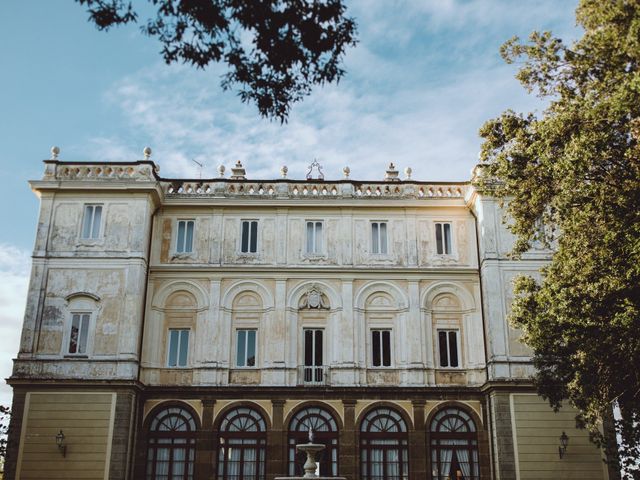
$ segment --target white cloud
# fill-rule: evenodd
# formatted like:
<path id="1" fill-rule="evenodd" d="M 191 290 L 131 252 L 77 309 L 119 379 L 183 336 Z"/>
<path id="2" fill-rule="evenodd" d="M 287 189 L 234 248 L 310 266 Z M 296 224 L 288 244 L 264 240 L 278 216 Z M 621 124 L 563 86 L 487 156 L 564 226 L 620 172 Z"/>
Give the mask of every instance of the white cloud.
<path id="1" fill-rule="evenodd" d="M 0 337 L 2 341 L 0 345 L 0 377 L 4 379 L 10 376 L 12 371 L 12 359 L 16 356 L 19 345 L 30 271 L 31 259 L 27 251 L 8 244 L 0 244 L 0 275 L 3 279 L 0 283 Z M 2 382 L 0 389 L 0 405 L 11 405 L 11 388 Z"/>

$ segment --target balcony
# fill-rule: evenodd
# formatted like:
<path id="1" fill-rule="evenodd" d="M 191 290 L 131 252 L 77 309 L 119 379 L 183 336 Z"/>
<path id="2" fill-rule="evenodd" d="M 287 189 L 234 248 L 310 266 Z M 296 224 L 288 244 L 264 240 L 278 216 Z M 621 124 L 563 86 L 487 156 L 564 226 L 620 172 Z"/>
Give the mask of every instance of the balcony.
<path id="1" fill-rule="evenodd" d="M 298 385 L 313 386 L 322 386 L 328 384 L 328 379 L 329 367 L 324 365 L 322 366 L 298 366 Z"/>

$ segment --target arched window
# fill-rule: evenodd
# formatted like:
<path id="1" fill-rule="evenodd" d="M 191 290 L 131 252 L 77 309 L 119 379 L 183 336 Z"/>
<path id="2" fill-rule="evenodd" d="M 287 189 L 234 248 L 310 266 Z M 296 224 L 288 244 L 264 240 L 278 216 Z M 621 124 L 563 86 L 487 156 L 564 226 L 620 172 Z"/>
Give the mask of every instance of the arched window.
<path id="1" fill-rule="evenodd" d="M 219 432 L 218 473 L 218 480 L 265 480 L 266 432 L 266 424 L 261 414 L 248 407 L 238 407 L 226 413 L 220 425 Z"/>
<path id="2" fill-rule="evenodd" d="M 313 429 L 314 443 L 320 443 L 326 446 L 324 450 L 317 457 L 318 468 L 316 473 L 321 476 L 338 476 L 338 430 L 336 422 L 332 415 L 324 409 L 317 407 L 308 407 L 297 412 L 289 424 L 288 445 L 289 476 L 300 476 L 304 474 L 303 466 L 307 456 L 302 452 L 296 453 L 296 444 L 308 443 L 309 428 Z"/>
<path id="3" fill-rule="evenodd" d="M 405 480 L 409 477 L 407 437 L 407 427 L 399 413 L 389 408 L 379 408 L 369 412 L 362 421 L 360 428 L 360 448 L 361 478 L 365 480 Z"/>
<path id="4" fill-rule="evenodd" d="M 195 444 L 196 423 L 190 412 L 184 408 L 175 406 L 164 409 L 155 414 L 149 425 L 146 476 L 146 480 L 193 480 L 194 476 Z"/>
<path id="5" fill-rule="evenodd" d="M 432 480 L 442 480 L 453 478 L 467 480 L 479 480 L 478 445 L 476 427 L 470 416 L 463 410 L 456 408 L 445 408 L 437 413 L 431 422 L 430 429 Z"/>

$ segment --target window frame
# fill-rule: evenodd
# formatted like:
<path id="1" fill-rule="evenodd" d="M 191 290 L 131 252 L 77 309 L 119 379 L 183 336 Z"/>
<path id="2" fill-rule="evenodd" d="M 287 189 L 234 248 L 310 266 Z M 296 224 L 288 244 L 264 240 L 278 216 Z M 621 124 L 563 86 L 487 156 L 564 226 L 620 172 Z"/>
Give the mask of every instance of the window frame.
<path id="1" fill-rule="evenodd" d="M 76 310 L 69 311 L 69 319 L 68 326 L 65 338 L 64 356 L 69 357 L 89 357 L 90 351 L 91 339 L 93 335 L 93 312 L 85 309 L 80 309 Z M 79 315 L 80 327 L 82 324 L 83 317 L 88 316 L 86 331 L 85 343 L 83 352 L 78 351 L 74 352 L 70 352 L 72 338 L 73 320 L 76 315 Z M 82 327 L 79 331 L 77 343 L 79 345 L 82 332 Z"/>
<path id="2" fill-rule="evenodd" d="M 83 212 L 79 238 L 84 241 L 97 241 L 103 239 L 103 228 L 105 207 L 104 203 L 85 203 L 83 206 Z M 87 222 L 87 212 L 90 207 L 91 209 L 89 232 L 89 236 L 85 236 L 85 225 Z M 96 207 L 100 207 L 100 218 L 97 227 L 97 232 L 94 232 L 96 227 L 95 218 Z"/>
<path id="3" fill-rule="evenodd" d="M 234 351 L 235 353 L 234 360 L 235 368 L 242 369 L 258 369 L 258 328 L 252 327 L 235 327 L 235 347 Z M 244 356 L 244 365 L 239 365 L 238 359 L 239 353 L 240 341 L 239 336 L 240 332 L 254 332 L 254 365 L 247 365 L 249 357 L 248 356 L 249 335 L 245 335 Z"/>
<path id="4" fill-rule="evenodd" d="M 442 256 L 450 256 L 454 255 L 455 248 L 453 230 L 453 221 L 435 221 L 434 224 L 436 254 Z M 439 226 L 441 230 L 440 237 L 440 241 L 439 243 L 438 230 Z M 448 230 L 448 239 L 446 234 Z M 448 229 L 444 228 L 448 226 Z"/>
<path id="5" fill-rule="evenodd" d="M 304 254 L 307 256 L 323 256 L 325 253 L 325 224 L 324 220 L 317 220 L 307 219 L 305 222 L 305 239 Z M 312 229 L 312 236 L 311 240 L 312 246 L 311 251 L 309 248 L 310 240 L 309 236 L 310 232 L 309 228 L 310 224 Z M 318 234 L 318 226 L 320 226 L 320 231 Z"/>
<path id="6" fill-rule="evenodd" d="M 459 328 L 436 328 L 437 359 L 437 368 L 442 369 L 462 369 L 461 340 L 461 333 Z M 447 361 L 448 365 L 445 366 L 441 365 L 441 360 L 440 333 L 446 333 L 447 352 Z M 452 367 L 451 362 L 450 334 L 455 332 L 456 340 L 456 347 L 457 365 Z"/>
<path id="7" fill-rule="evenodd" d="M 371 359 L 370 364 L 370 368 L 383 369 L 394 368 L 393 353 L 394 353 L 393 344 L 393 328 L 387 327 L 376 327 L 378 326 L 369 328 L 370 335 L 369 338 L 371 343 L 370 350 Z M 378 332 L 380 335 L 379 346 L 380 350 L 379 354 L 380 360 L 380 365 L 375 365 L 374 361 L 375 357 L 374 332 Z M 388 333 L 389 343 L 389 350 L 388 354 L 389 360 L 389 364 L 385 366 L 384 343 L 384 338 L 383 333 Z"/>
<path id="8" fill-rule="evenodd" d="M 176 369 L 185 368 L 190 368 L 190 360 L 189 356 L 191 348 L 190 349 L 191 337 L 191 328 L 182 328 L 178 327 L 176 328 L 167 328 L 167 339 L 166 362 L 166 368 Z M 171 366 L 171 346 L 172 332 L 181 332 L 178 337 L 176 349 L 176 364 Z M 187 340 L 185 362 L 184 366 L 179 364 L 181 355 L 182 335 L 183 332 L 187 332 Z"/>
<path id="9" fill-rule="evenodd" d="M 400 413 L 394 408 L 382 405 L 368 411 L 361 421 L 358 427 L 359 437 L 359 448 L 357 461 L 360 465 L 360 479 L 365 480 L 373 478 L 410 478 L 411 469 L 409 463 L 409 426 Z M 387 452 L 396 450 L 398 454 L 398 459 L 397 463 L 398 475 L 392 477 L 388 475 L 389 469 L 387 468 L 389 464 Z M 373 451 L 382 453 L 381 458 L 382 475 L 372 475 Z M 373 426 L 375 422 L 378 427 L 385 426 L 387 430 L 381 431 Z M 385 418 L 386 422 L 378 422 L 378 418 Z"/>
<path id="10" fill-rule="evenodd" d="M 174 251 L 176 254 L 183 255 L 190 255 L 194 253 L 194 243 L 196 230 L 195 229 L 196 223 L 194 218 L 180 218 L 176 220 L 176 227 L 175 234 Z M 188 226 L 190 222 L 192 226 L 191 233 L 191 240 L 190 249 L 186 251 L 186 245 L 188 237 Z M 180 226 L 181 222 L 185 224 L 185 230 L 183 242 L 182 241 L 183 245 L 180 245 Z M 182 250 L 179 249 L 182 247 Z"/>
<path id="11" fill-rule="evenodd" d="M 260 220 L 253 218 L 244 218 L 240 220 L 240 232 L 238 242 L 238 254 L 242 255 L 257 256 L 259 251 L 259 247 Z M 255 251 L 251 251 L 252 239 L 251 226 L 254 222 L 256 226 L 255 229 Z M 243 250 L 244 246 L 244 226 L 246 222 L 250 226 L 248 227 L 247 242 L 247 250 L 245 251 Z"/>
<path id="12" fill-rule="evenodd" d="M 389 243 L 388 226 L 389 222 L 386 220 L 370 220 L 370 254 L 381 256 L 389 255 Z M 382 229 L 380 225 L 384 225 L 384 237 L 381 233 Z M 377 230 L 376 234 L 373 230 Z M 383 238 L 385 242 L 381 242 Z M 384 252 L 382 247 L 384 244 Z M 374 243 L 374 237 L 376 240 Z"/>
<path id="13" fill-rule="evenodd" d="M 229 466 L 233 456 L 231 449 L 239 451 L 239 462 L 238 475 L 233 476 L 238 480 L 266 480 L 266 474 L 267 434 L 268 426 L 262 413 L 251 406 L 239 405 L 223 413 L 218 424 L 218 433 L 217 448 L 215 453 L 217 457 L 216 478 L 221 479 L 228 478 Z M 246 475 L 244 466 L 245 452 L 249 450 L 255 450 L 255 470 L 253 475 Z M 241 424 L 245 430 L 237 429 Z"/>

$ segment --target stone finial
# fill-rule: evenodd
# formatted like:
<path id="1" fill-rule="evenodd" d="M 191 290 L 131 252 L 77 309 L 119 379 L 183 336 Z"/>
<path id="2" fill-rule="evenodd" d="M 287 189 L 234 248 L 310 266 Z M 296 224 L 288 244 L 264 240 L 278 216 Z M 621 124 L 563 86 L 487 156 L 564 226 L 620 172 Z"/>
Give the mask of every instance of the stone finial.
<path id="1" fill-rule="evenodd" d="M 411 178 L 412 171 L 411 167 L 407 167 L 404 169 L 405 177 L 406 175 L 406 180 L 410 180 Z"/>
<path id="2" fill-rule="evenodd" d="M 235 166 L 231 168 L 232 176 L 229 178 L 237 180 L 242 180 L 246 179 L 246 171 L 242 164 L 240 160 L 238 160 L 235 165 Z"/>
<path id="3" fill-rule="evenodd" d="M 288 171 L 288 167 L 285 165 L 283 165 L 280 169 L 280 173 L 282 178 L 286 178 L 287 176 Z"/>
<path id="4" fill-rule="evenodd" d="M 222 178 L 224 177 L 226 168 L 224 168 L 226 167 L 222 164 L 217 167 L 217 169 L 218 173 L 221 179 Z"/>
<path id="5" fill-rule="evenodd" d="M 57 146 L 53 146 L 50 151 L 51 153 L 51 160 L 57 160 L 60 152 L 60 148 Z"/>
<path id="6" fill-rule="evenodd" d="M 398 173 L 399 173 L 392 161 L 388 167 L 385 174 L 385 181 L 399 181 Z"/>
<path id="7" fill-rule="evenodd" d="M 152 152 L 152 149 L 149 147 L 145 147 L 143 151 L 145 161 L 146 160 L 150 160 Z"/>
<path id="8" fill-rule="evenodd" d="M 343 174 L 345 179 L 348 179 L 350 174 L 350 168 L 347 166 L 346 165 L 343 169 Z"/>

